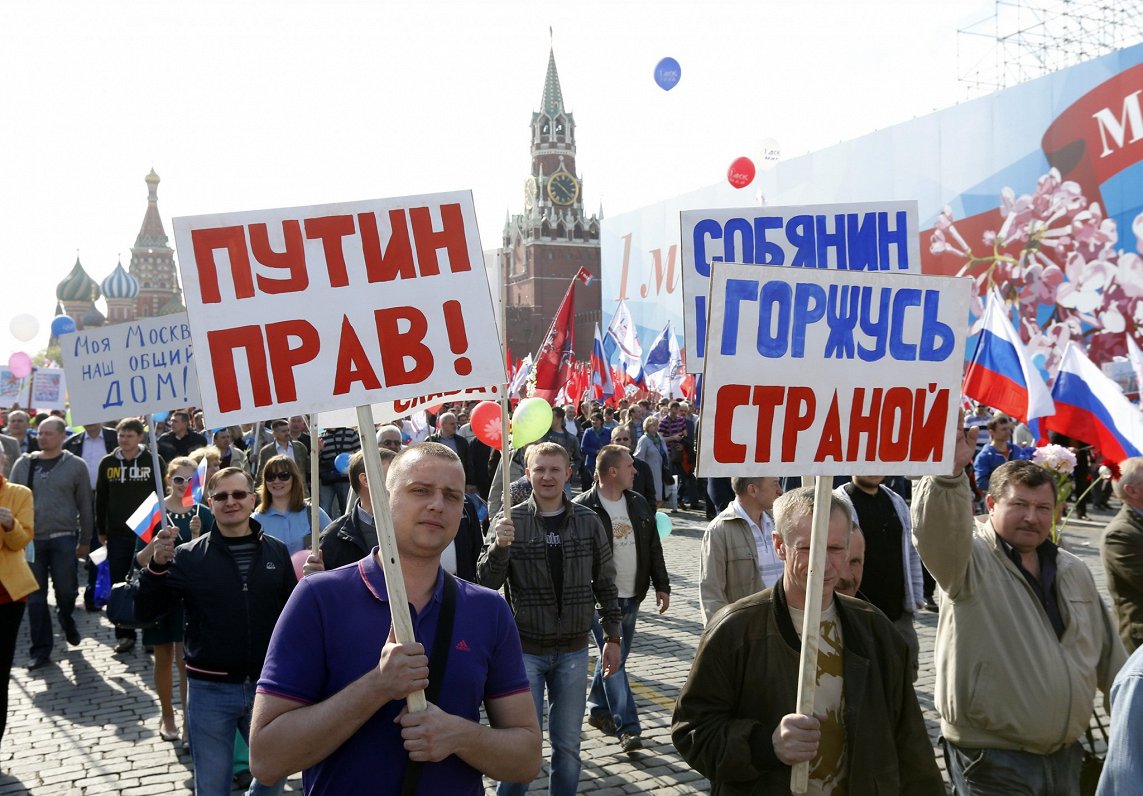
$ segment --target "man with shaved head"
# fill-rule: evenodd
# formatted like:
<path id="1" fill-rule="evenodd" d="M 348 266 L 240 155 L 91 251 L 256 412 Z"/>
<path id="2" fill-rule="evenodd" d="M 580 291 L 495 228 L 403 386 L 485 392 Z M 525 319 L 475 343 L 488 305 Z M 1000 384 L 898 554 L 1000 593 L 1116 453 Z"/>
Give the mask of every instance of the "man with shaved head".
<path id="1" fill-rule="evenodd" d="M 394 534 L 417 642 L 399 645 L 393 634 L 388 590 L 377 548 L 355 565 L 307 576 L 295 590 L 274 631 L 257 692 L 252 725 L 251 770 L 260 779 L 274 782 L 302 769 L 304 793 L 402 793 L 402 786 L 419 781 L 421 793 L 483 794 L 482 776 L 529 782 L 539 771 L 541 742 L 515 625 L 507 604 L 495 592 L 448 576 L 439 560 L 455 534 L 464 504 L 464 470 L 455 452 L 442 444 L 424 443 L 404 450 L 393 459 L 386 477 Z M 411 714 L 405 705 L 407 695 L 426 689 L 427 710 Z M 479 722 L 482 703 L 490 725 Z"/>

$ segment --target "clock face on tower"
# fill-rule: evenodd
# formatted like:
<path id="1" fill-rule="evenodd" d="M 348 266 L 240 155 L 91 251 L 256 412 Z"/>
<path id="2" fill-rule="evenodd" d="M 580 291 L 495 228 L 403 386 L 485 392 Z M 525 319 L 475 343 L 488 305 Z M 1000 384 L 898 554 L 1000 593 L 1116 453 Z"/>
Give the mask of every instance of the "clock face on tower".
<path id="1" fill-rule="evenodd" d="M 547 185 L 547 192 L 550 199 L 554 204 L 564 206 L 573 204 L 579 196 L 579 184 L 575 177 L 568 172 L 561 170 L 553 174 L 549 179 Z"/>
<path id="2" fill-rule="evenodd" d="M 537 195 L 537 182 L 534 176 L 530 175 L 526 178 L 524 192 L 525 196 L 524 200 L 524 204 L 526 212 L 530 212 L 534 205 L 535 199 Z"/>

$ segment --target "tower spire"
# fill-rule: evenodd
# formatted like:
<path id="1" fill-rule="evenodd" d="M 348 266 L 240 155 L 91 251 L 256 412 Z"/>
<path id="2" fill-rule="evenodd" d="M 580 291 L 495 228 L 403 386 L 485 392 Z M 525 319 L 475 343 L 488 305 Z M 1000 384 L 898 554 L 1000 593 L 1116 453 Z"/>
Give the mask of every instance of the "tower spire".
<path id="1" fill-rule="evenodd" d="M 549 58 L 541 103 L 541 111 L 552 118 L 564 111 L 564 105 L 561 88 L 554 56 L 554 48 L 550 48 Z"/>

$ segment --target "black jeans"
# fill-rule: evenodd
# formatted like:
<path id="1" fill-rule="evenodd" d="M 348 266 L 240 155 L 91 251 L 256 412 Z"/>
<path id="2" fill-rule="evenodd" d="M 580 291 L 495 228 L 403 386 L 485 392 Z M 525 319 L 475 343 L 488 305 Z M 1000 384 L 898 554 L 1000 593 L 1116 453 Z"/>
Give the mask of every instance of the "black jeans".
<path id="1" fill-rule="evenodd" d="M 6 725 L 8 702 L 8 688 L 19 627 L 25 611 L 26 602 L 11 602 L 0 605 L 0 676 L 5 684 L 0 705 L 0 737 L 2 739 Z"/>

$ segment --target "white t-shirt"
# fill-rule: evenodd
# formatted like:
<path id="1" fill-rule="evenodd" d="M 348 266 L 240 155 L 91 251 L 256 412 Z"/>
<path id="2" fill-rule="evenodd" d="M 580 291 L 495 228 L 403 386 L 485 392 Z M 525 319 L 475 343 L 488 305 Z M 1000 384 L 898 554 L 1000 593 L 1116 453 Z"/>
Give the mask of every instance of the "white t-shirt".
<path id="1" fill-rule="evenodd" d="M 612 541 L 613 557 L 616 573 L 615 582 L 619 598 L 632 598 L 635 594 L 637 558 L 634 530 L 628 515 L 626 500 L 622 497 L 617 501 L 609 500 L 600 493 L 598 498 L 611 519 L 613 537 Z"/>

